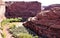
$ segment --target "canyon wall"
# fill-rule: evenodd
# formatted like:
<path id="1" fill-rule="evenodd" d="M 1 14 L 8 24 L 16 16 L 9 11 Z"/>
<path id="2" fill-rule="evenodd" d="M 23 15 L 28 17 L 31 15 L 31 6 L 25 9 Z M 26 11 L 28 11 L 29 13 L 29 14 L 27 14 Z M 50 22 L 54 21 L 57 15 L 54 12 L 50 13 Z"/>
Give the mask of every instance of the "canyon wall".
<path id="1" fill-rule="evenodd" d="M 45 9 L 36 15 L 35 17 L 32 17 L 28 19 L 28 21 L 24 22 L 24 24 L 23 24 L 26 27 L 30 29 L 37 33 L 39 36 L 42 36 L 43 38 L 60 38 L 60 8 L 57 3 L 57 5 L 55 4 L 55 6 L 53 5 L 51 7 L 49 5 L 48 8 L 46 7 Z M 46 8 L 47 8 L 47 9 Z"/>
<path id="2" fill-rule="evenodd" d="M 35 15 L 41 11 L 41 3 L 36 1 L 30 2 L 26 2 L 22 1 L 24 2 L 13 2 L 13 4 L 9 6 L 6 7 L 6 11 L 5 16 L 8 18 L 14 18 L 18 17 L 27 18 L 35 16 Z"/>
<path id="3" fill-rule="evenodd" d="M 5 2 L 1 0 L 0 1 L 0 23 L 4 18 L 5 20 L 5 15 L 4 17 L 5 13 L 5 9 L 6 11 L 5 6 Z"/>

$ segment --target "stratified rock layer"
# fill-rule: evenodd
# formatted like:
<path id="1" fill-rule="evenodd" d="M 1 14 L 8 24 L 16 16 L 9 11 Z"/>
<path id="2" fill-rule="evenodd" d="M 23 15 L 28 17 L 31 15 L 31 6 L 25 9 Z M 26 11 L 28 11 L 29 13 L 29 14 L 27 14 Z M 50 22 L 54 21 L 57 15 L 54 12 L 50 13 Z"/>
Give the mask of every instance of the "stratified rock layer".
<path id="1" fill-rule="evenodd" d="M 45 38 L 60 38 L 60 7 L 54 7 L 47 10 L 44 10 L 39 13 L 34 17 L 28 19 L 28 21 L 24 23 L 24 27 L 25 26 L 36 32 L 37 34 Z"/>
<path id="2" fill-rule="evenodd" d="M 26 18 L 35 16 L 35 15 L 41 11 L 41 3 L 39 2 L 33 1 L 35 2 L 13 2 L 13 4 L 12 5 L 8 5 L 8 8 L 7 6 L 5 16 L 8 18 L 12 18 L 19 17 Z M 7 1 L 7 3 L 8 3 L 8 2 Z"/>

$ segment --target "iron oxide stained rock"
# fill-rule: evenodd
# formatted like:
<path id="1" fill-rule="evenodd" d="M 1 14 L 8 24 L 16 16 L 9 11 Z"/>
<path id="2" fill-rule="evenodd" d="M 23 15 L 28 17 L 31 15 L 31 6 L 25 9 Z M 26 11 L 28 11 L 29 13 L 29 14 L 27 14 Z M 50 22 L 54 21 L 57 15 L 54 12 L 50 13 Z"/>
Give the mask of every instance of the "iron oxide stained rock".
<path id="1" fill-rule="evenodd" d="M 46 6 L 45 5 L 44 10 L 50 10 L 52 8 L 56 7 L 60 7 L 60 4 L 51 4 L 53 5 Z"/>
<path id="2" fill-rule="evenodd" d="M 35 15 L 41 11 L 41 3 L 36 1 L 32 1 L 34 2 L 12 2 L 14 3 L 6 7 L 6 11 L 5 15 L 7 18 L 11 18 L 20 17 L 26 18 L 35 16 Z"/>
<path id="3" fill-rule="evenodd" d="M 43 37 L 50 38 L 60 38 L 60 13 L 59 9 L 60 11 L 60 7 L 53 7 L 47 10 L 44 10 L 39 13 L 34 17 L 31 18 L 30 17 L 28 21 L 24 23 L 24 26 L 29 28 L 34 31 L 39 35 Z"/>

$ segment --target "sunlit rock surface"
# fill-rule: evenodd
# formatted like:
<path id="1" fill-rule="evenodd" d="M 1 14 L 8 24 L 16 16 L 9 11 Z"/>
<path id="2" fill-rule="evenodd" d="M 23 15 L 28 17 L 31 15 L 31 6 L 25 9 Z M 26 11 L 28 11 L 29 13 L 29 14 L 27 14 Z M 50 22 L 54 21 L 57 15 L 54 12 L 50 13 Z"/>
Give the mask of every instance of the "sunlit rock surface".
<path id="1" fill-rule="evenodd" d="M 4 17 L 5 13 L 5 9 L 6 11 L 5 6 L 5 2 L 4 2 L 1 0 L 0 1 L 0 23 L 4 18 L 5 20 L 5 15 Z"/>
<path id="2" fill-rule="evenodd" d="M 60 7 L 56 7 L 58 6 L 54 7 L 53 7 L 49 9 L 45 10 L 42 11 L 35 16 L 36 17 L 29 18 L 29 21 L 25 22 L 24 25 L 25 26 L 28 28 L 29 28 L 34 31 L 40 36 L 44 37 L 45 38 L 60 38 Z"/>

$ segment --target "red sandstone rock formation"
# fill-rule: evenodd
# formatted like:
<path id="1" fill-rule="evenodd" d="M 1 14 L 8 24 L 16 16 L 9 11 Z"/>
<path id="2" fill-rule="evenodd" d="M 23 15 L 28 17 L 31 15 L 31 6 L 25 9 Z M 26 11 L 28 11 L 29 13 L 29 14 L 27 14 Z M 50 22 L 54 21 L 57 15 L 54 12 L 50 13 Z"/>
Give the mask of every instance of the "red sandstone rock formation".
<path id="1" fill-rule="evenodd" d="M 60 7 L 60 4 L 53 4 L 51 5 L 43 7 L 46 9 L 43 10 L 48 10 L 55 7 Z"/>
<path id="2" fill-rule="evenodd" d="M 60 7 L 52 7 L 54 8 L 49 8 L 51 9 L 47 10 L 42 11 L 35 16 L 36 17 L 30 18 L 25 24 L 24 22 L 24 26 L 25 26 L 36 32 L 37 34 L 46 38 L 48 37 L 49 38 L 60 38 Z"/>
<path id="3" fill-rule="evenodd" d="M 13 17 L 13 18 L 17 17 L 21 17 L 26 18 L 34 16 L 41 11 L 41 3 L 37 2 L 14 2 L 13 4 L 8 6 L 6 9 L 6 15 L 5 13 L 6 17 L 10 18 Z"/>

